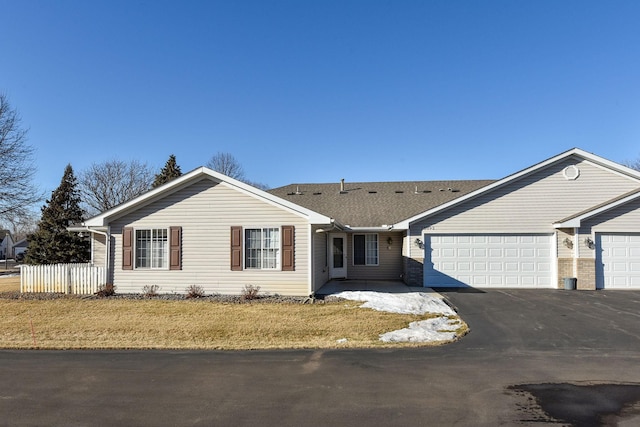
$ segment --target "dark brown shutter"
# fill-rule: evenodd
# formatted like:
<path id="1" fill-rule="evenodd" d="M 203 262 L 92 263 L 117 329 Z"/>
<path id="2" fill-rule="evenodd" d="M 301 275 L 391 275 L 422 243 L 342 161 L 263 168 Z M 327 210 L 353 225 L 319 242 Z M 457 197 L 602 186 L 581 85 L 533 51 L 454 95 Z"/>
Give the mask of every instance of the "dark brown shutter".
<path id="1" fill-rule="evenodd" d="M 282 271 L 295 271 L 295 257 L 294 226 L 282 226 Z"/>
<path id="2" fill-rule="evenodd" d="M 170 259 L 169 266 L 170 270 L 181 270 L 181 227 L 175 226 L 170 228 L 170 240 L 169 244 L 170 254 Z"/>
<path id="3" fill-rule="evenodd" d="M 122 249 L 123 247 L 122 256 L 123 254 L 122 263 L 122 270 L 133 270 L 133 251 L 132 253 L 133 246 L 132 242 L 133 238 L 133 228 L 124 227 L 122 235 Z"/>
<path id="4" fill-rule="evenodd" d="M 231 271 L 242 271 L 242 227 L 238 226 L 231 226 Z"/>

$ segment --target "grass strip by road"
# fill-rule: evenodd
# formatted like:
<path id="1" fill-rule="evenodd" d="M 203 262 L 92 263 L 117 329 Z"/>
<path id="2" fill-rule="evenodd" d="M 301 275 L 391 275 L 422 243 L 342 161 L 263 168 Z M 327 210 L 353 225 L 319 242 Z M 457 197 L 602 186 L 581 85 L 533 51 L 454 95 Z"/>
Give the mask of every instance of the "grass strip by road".
<path id="1" fill-rule="evenodd" d="M 193 300 L 171 301 L 161 300 L 95 299 L 87 300 L 79 299 L 23 300 L 0 299 L 0 348 L 21 349 L 210 349 L 236 350 L 302 348 L 372 348 L 434 345 L 422 343 L 384 343 L 379 340 L 379 334 L 407 327 L 410 322 L 428 319 L 430 315 L 409 315 L 389 313 L 360 308 L 361 303 L 350 301 L 339 301 L 316 304 L 247 303 L 240 304 Z"/>

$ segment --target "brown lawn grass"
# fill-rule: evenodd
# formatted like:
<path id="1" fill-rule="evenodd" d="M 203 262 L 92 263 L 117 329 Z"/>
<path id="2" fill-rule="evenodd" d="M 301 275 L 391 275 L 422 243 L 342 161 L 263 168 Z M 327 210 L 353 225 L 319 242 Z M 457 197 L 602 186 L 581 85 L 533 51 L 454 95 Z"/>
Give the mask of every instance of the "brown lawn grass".
<path id="1" fill-rule="evenodd" d="M 19 291 L 20 287 L 20 276 L 4 277 L 0 276 L 0 292 L 10 292 Z"/>
<path id="2" fill-rule="evenodd" d="M 0 299 L 0 348 L 83 349 L 219 349 L 228 350 L 302 348 L 342 348 L 391 347 L 425 345 L 430 344 L 389 344 L 378 341 L 381 333 L 404 328 L 412 321 L 428 319 L 429 315 L 420 316 L 386 313 L 357 307 L 362 303 L 349 301 L 329 302 L 322 304 L 282 304 L 272 303 L 250 304 L 234 304 L 198 300 L 180 301 L 108 299 L 88 300 L 79 299 L 23 300 Z M 342 338 L 348 339 L 345 343 L 337 343 Z"/>

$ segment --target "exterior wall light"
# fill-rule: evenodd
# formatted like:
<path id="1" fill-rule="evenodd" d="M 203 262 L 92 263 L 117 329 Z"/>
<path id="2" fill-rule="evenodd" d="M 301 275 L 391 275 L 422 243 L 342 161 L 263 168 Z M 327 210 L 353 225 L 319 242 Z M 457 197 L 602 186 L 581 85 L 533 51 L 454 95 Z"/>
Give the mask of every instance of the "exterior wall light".
<path id="1" fill-rule="evenodd" d="M 563 241 L 564 246 L 565 246 L 570 249 L 573 249 L 573 241 L 569 238 L 565 238 Z"/>
<path id="2" fill-rule="evenodd" d="M 589 237 L 587 237 L 584 242 L 585 242 L 585 245 L 590 249 L 594 249 L 595 245 L 595 242 Z"/>

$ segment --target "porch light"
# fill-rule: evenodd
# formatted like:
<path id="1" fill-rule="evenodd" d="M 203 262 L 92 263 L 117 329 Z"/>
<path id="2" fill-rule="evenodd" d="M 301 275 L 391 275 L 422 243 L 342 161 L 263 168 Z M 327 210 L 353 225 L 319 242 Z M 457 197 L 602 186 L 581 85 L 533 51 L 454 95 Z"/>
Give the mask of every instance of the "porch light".
<path id="1" fill-rule="evenodd" d="M 391 237 L 388 237 L 387 239 L 387 243 L 390 247 L 392 245 L 393 241 Z"/>
<path id="2" fill-rule="evenodd" d="M 423 243 L 421 239 L 420 238 L 416 238 L 415 241 L 414 241 L 417 246 L 422 249 L 423 247 Z"/>
<path id="3" fill-rule="evenodd" d="M 567 238 L 566 237 L 563 241 L 563 243 L 567 248 L 572 249 L 573 247 L 573 241 L 571 239 Z"/>
<path id="4" fill-rule="evenodd" d="M 595 242 L 589 237 L 587 237 L 584 242 L 585 242 L 585 245 L 590 249 L 594 249 L 595 245 Z"/>

